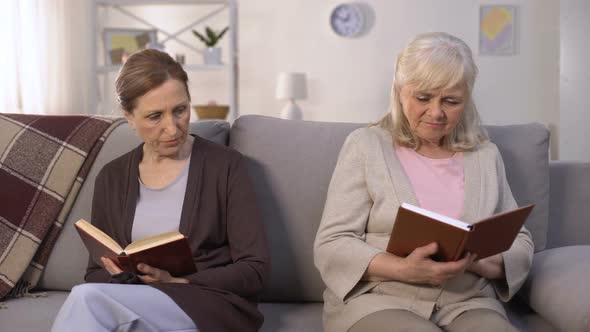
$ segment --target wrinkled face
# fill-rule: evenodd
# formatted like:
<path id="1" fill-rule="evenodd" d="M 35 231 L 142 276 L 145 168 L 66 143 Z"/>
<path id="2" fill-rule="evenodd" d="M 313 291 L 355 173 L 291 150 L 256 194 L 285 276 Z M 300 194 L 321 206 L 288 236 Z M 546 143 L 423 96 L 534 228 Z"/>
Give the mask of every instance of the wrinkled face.
<path id="1" fill-rule="evenodd" d="M 463 85 L 456 87 L 445 89 L 426 91 L 418 91 L 407 85 L 400 90 L 400 98 L 404 114 L 408 122 L 413 133 L 424 142 L 429 142 L 440 146 L 442 138 L 452 132 L 460 120 L 468 99 L 467 90 Z"/>
<path id="2" fill-rule="evenodd" d="M 145 147 L 149 152 L 161 157 L 172 157 L 177 156 L 187 139 L 190 115 L 190 101 L 183 83 L 174 79 L 170 79 L 158 87 L 149 91 L 138 99 L 138 103 L 133 112 L 125 112 L 125 116 L 131 126 L 145 143 Z"/>

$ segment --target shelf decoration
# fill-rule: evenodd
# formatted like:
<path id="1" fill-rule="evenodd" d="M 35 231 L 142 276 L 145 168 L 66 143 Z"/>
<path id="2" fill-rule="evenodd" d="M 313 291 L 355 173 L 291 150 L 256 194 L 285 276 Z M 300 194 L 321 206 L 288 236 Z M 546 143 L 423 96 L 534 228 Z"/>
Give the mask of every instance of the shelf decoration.
<path id="1" fill-rule="evenodd" d="M 216 65 L 221 64 L 221 48 L 217 47 L 216 46 L 227 31 L 228 31 L 229 27 L 225 27 L 225 28 L 218 32 L 214 31 L 213 29 L 208 26 L 206 26 L 203 34 L 193 29 L 192 31 L 195 36 L 207 46 L 203 53 L 203 60 L 205 64 L 212 65 Z"/>
<path id="2" fill-rule="evenodd" d="M 213 101 L 209 101 L 209 103 L 205 105 L 194 105 L 193 108 L 198 117 L 199 120 L 216 119 L 220 119 L 224 120 L 227 116 L 229 111 L 229 105 L 220 105 Z"/>
<path id="3" fill-rule="evenodd" d="M 124 63 L 129 55 L 139 50 L 157 45 L 157 30 L 114 28 L 104 28 L 104 43 L 105 65 L 119 65 Z"/>
<path id="4" fill-rule="evenodd" d="M 95 22 L 92 33 L 92 51 L 96 76 L 93 81 L 96 86 L 97 93 L 93 99 L 93 108 L 97 114 L 110 114 L 117 103 L 112 97 L 114 79 L 113 74 L 118 72 L 129 55 L 143 48 L 150 48 L 166 51 L 176 58 L 187 72 L 215 71 L 226 76 L 227 98 L 226 105 L 204 105 L 206 110 L 215 110 L 212 116 L 227 117 L 229 122 L 235 120 L 239 115 L 237 106 L 238 86 L 238 27 L 237 23 L 238 15 L 237 0 L 92 0 L 91 17 Z M 136 9 L 150 5 L 160 5 L 174 7 L 174 11 L 195 9 L 195 15 L 187 16 L 186 23 L 162 19 L 161 15 L 157 14 L 157 19 L 146 11 Z M 225 54 L 224 61 L 221 60 L 221 49 L 208 49 L 209 38 L 217 43 L 222 36 L 223 31 Z M 199 37 L 183 38 L 196 29 L 206 40 L 201 48 Z M 209 32 L 205 29 L 217 16 L 221 16 L 215 24 L 224 24 Z M 117 20 L 119 26 L 112 26 L 109 19 L 113 13 L 127 20 Z M 202 56 L 204 61 L 193 60 L 193 55 Z M 205 113 L 201 116 L 211 116 Z"/>

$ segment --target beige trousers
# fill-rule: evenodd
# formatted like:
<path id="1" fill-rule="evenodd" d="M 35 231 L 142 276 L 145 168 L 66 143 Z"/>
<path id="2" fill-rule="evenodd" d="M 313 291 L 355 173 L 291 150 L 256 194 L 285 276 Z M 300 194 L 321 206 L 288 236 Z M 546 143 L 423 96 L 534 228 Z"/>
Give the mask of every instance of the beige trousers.
<path id="1" fill-rule="evenodd" d="M 484 332 L 518 332 L 518 330 L 507 321 L 503 316 L 492 310 L 486 309 L 475 309 L 464 312 L 460 315 L 448 325 L 443 327 L 439 327 L 432 322 L 421 317 L 407 310 L 385 310 L 376 312 L 365 317 L 360 320 L 351 327 L 347 332 L 408 332 L 412 331 L 429 332 L 469 332 L 473 331 Z"/>

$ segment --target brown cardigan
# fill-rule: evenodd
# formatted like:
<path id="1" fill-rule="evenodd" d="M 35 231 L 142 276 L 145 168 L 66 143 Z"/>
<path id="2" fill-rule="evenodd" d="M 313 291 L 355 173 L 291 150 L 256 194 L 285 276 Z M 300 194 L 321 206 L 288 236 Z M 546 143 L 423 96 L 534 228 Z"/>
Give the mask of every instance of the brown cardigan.
<path id="1" fill-rule="evenodd" d="M 183 277 L 190 280 L 190 284 L 152 284 L 169 295 L 193 320 L 201 331 L 257 331 L 263 323 L 263 317 L 257 308 L 257 295 L 264 287 L 270 274 L 269 253 L 260 214 L 248 173 L 246 159 L 239 152 L 195 136 L 191 158 L 187 187 L 182 210 L 179 231 L 186 235 L 189 239 L 197 272 Z M 138 169 L 143 153 L 143 144 L 135 149 L 105 165 L 96 179 L 92 211 L 92 223 L 111 236 L 124 247 L 131 242 L 132 224 L 139 194 Z M 86 282 L 109 282 L 109 273 L 90 259 L 85 278 Z"/>

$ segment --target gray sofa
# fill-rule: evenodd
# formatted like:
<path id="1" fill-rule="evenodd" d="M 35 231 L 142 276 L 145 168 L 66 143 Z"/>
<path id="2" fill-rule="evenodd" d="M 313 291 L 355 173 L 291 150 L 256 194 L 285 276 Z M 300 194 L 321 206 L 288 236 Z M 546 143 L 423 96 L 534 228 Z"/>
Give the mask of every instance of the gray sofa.
<path id="1" fill-rule="evenodd" d="M 322 295 L 324 285 L 313 264 L 312 245 L 321 216 L 326 193 L 339 150 L 347 134 L 363 124 L 291 121 L 259 116 L 242 116 L 231 125 L 221 121 L 206 121 L 193 123 L 190 131 L 205 138 L 233 147 L 248 157 L 259 204 L 262 209 L 272 256 L 272 281 L 262 296 L 260 307 L 266 317 L 262 331 L 321 331 Z M 590 163 L 550 162 L 548 158 L 549 131 L 539 124 L 486 127 L 492 139 L 498 146 L 503 156 L 512 190 L 519 205 L 535 201 L 537 205 L 527 224 L 533 235 L 537 251 L 530 277 L 516 299 L 506 305 L 511 321 L 524 331 L 590 331 L 590 290 L 583 284 L 590 275 Z M 71 287 L 82 282 L 87 260 L 87 253 L 72 225 L 78 218 L 89 218 L 94 178 L 104 164 L 134 147 L 139 142 L 127 125 L 122 125 L 111 134 L 97 158 L 71 212 L 46 268 L 39 288 L 47 292 L 47 297 L 14 299 L 6 302 L 7 308 L 0 309 L 0 331 L 47 331 Z"/>

